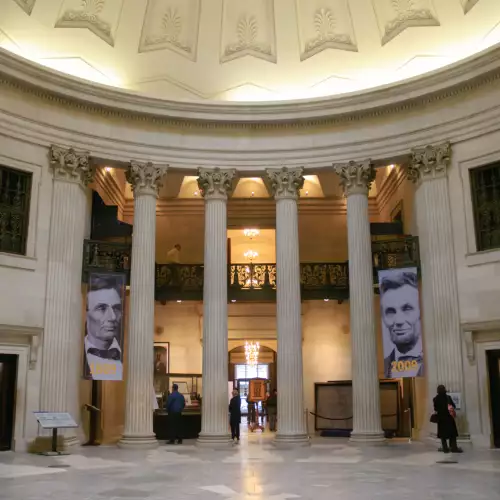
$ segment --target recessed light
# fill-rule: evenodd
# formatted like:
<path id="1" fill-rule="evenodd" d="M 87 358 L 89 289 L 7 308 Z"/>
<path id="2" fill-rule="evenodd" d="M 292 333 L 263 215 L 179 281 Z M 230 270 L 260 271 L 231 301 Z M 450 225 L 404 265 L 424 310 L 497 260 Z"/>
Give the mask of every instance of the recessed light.
<path id="1" fill-rule="evenodd" d="M 177 300 L 177 303 L 182 303 L 182 300 Z"/>
<path id="2" fill-rule="evenodd" d="M 327 302 L 329 301 L 329 298 L 325 298 L 324 301 Z"/>
<path id="3" fill-rule="evenodd" d="M 255 194 L 254 191 L 252 191 L 251 194 L 252 198 Z"/>
<path id="4" fill-rule="evenodd" d="M 112 169 L 110 168 L 112 167 L 105 167 L 105 172 L 109 173 L 109 171 L 110 173 Z"/>
<path id="5" fill-rule="evenodd" d="M 234 303 L 236 302 L 236 299 L 232 299 L 231 302 Z"/>
<path id="6" fill-rule="evenodd" d="M 193 196 L 198 196 L 199 194 L 198 190 L 197 192 L 196 190 L 193 194 L 195 195 Z"/>
<path id="7" fill-rule="evenodd" d="M 308 196 L 309 195 L 309 191 L 307 189 L 305 192 L 306 196 Z"/>

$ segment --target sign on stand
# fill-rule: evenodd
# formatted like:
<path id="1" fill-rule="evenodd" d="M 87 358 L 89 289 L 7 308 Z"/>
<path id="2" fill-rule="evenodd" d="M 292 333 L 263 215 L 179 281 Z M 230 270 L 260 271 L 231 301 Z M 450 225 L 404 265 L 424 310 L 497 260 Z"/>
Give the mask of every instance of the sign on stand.
<path id="1" fill-rule="evenodd" d="M 42 453 L 44 455 L 52 456 L 57 455 L 63 455 L 68 453 L 57 451 L 57 433 L 58 429 L 77 428 L 78 426 L 72 417 L 69 413 L 47 412 L 33 412 L 40 426 L 44 429 L 52 429 L 52 447 L 51 451 Z"/>

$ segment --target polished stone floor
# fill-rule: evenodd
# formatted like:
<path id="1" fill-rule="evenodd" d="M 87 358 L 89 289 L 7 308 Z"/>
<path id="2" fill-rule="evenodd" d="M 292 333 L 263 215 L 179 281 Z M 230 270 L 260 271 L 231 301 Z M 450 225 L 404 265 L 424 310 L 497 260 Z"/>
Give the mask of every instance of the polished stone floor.
<path id="1" fill-rule="evenodd" d="M 493 451 L 470 451 L 460 456 L 446 456 L 420 443 L 392 443 L 386 447 L 362 449 L 351 446 L 346 441 L 329 438 L 314 438 L 311 447 L 297 450 L 275 450 L 271 443 L 271 433 L 243 435 L 241 443 L 223 451 L 200 450 L 191 442 L 173 446 L 162 445 L 155 451 L 124 451 L 113 447 L 81 448 L 68 456 L 53 458 L 4 452 L 0 454 L 0 499 L 17 500 L 137 500 L 184 499 L 217 500 L 284 500 L 288 499 L 397 500 L 465 500 L 500 499 L 500 453 Z"/>

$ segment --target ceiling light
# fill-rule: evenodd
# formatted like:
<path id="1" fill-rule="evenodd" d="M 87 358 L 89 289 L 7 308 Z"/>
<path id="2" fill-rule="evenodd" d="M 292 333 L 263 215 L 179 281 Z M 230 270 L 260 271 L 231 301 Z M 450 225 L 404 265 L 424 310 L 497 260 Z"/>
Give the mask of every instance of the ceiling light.
<path id="1" fill-rule="evenodd" d="M 105 167 L 105 169 L 104 169 L 106 173 L 110 173 L 112 169 L 110 168 L 112 167 Z"/>
<path id="2" fill-rule="evenodd" d="M 329 301 L 329 298 L 325 298 L 324 301 L 327 302 Z"/>
<path id="3" fill-rule="evenodd" d="M 255 193 L 253 190 L 251 193 L 252 198 L 254 196 L 255 194 Z"/>
<path id="4" fill-rule="evenodd" d="M 248 365 L 254 366 L 258 364 L 258 358 L 259 354 L 260 346 L 259 342 L 253 343 L 252 341 L 251 343 L 245 342 L 245 355 L 246 361 Z"/>
<path id="5" fill-rule="evenodd" d="M 308 196 L 309 195 L 309 191 L 307 189 L 305 192 L 306 196 Z"/>
<path id="6" fill-rule="evenodd" d="M 194 196 L 198 196 L 199 195 L 199 191 L 194 191 L 193 195 L 194 193 Z"/>
<path id="7" fill-rule="evenodd" d="M 251 239 L 259 235 L 260 233 L 259 229 L 251 228 L 249 229 L 244 229 L 243 232 L 245 236 L 250 238 Z"/>
<path id="8" fill-rule="evenodd" d="M 252 262 L 252 260 L 256 258 L 259 254 L 256 252 L 252 250 L 248 250 L 244 253 L 244 257 Z"/>
<path id="9" fill-rule="evenodd" d="M 177 303 L 182 303 L 182 300 L 177 300 Z"/>
<path id="10" fill-rule="evenodd" d="M 231 302 L 234 303 L 236 302 L 236 299 L 232 299 Z"/>

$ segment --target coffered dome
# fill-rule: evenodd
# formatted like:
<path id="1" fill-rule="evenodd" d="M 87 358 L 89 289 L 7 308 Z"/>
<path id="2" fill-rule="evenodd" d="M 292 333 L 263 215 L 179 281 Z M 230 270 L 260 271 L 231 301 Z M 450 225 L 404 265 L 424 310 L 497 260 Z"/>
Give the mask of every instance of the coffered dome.
<path id="1" fill-rule="evenodd" d="M 496 0 L 0 0 L 0 47 L 54 69 L 90 80 L 169 100 L 196 100 L 265 101 L 309 98 L 355 91 L 403 80 L 449 64 L 500 42 L 500 2 Z"/>

